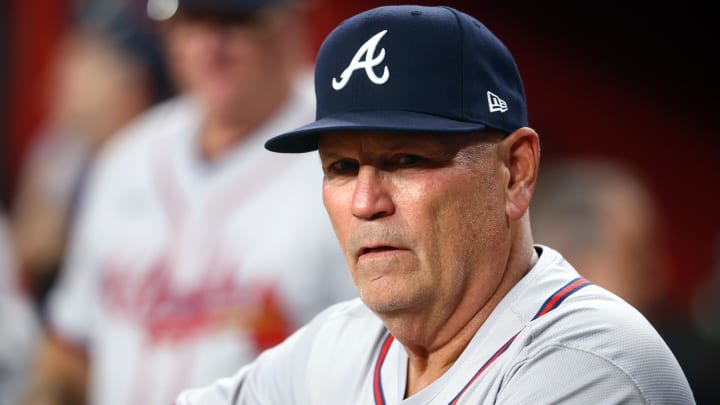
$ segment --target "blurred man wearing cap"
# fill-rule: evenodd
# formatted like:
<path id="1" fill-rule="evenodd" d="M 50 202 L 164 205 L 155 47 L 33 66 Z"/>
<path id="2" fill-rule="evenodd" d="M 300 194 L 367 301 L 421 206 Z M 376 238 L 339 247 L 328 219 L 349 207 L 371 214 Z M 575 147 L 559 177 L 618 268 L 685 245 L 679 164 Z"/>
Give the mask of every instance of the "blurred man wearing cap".
<path id="1" fill-rule="evenodd" d="M 182 392 L 175 404 L 546 404 L 649 403 L 686 404 L 695 402 L 684 374 L 667 345 L 639 312 L 618 297 L 584 279 L 553 248 L 533 243 L 528 210 L 539 168 L 539 136 L 528 126 L 523 85 L 510 52 L 484 25 L 467 14 L 445 7 L 391 6 L 373 9 L 346 20 L 327 37 L 316 60 L 317 121 L 271 139 L 264 145 L 271 151 L 290 153 L 318 150 L 324 172 L 323 199 L 360 297 L 330 307 L 286 341 L 260 355 L 255 362 L 205 388 Z"/>
<path id="2" fill-rule="evenodd" d="M 103 151 L 89 181 L 68 260 L 48 302 L 50 337 L 40 350 L 36 377 L 27 402 L 33 404 L 168 405 L 183 387 L 205 385 L 253 360 L 258 352 L 277 343 L 327 305 L 357 296 L 350 278 L 344 270 L 343 256 L 321 203 L 321 178 L 317 156 L 299 155 L 290 160 L 269 152 L 262 145 L 273 135 L 312 121 L 315 112 L 310 75 L 303 61 L 302 9 L 288 1 L 152 1 L 148 5 L 148 14 L 155 19 L 167 47 L 168 60 L 182 94 L 151 109 L 115 136 Z"/>

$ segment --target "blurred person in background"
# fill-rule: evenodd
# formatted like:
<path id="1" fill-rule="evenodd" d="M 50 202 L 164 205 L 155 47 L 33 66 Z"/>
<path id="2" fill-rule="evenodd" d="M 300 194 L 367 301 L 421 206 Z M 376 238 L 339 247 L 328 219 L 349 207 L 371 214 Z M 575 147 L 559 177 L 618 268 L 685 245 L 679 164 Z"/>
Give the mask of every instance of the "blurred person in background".
<path id="1" fill-rule="evenodd" d="M 292 160 L 267 152 L 262 146 L 270 136 L 314 120 L 315 108 L 305 46 L 302 5 L 292 1 L 173 1 L 153 0 L 148 3 L 148 14 L 159 22 L 157 26 L 166 49 L 168 64 L 181 94 L 148 110 L 108 142 L 93 168 L 71 240 L 69 257 L 48 300 L 48 336 L 38 351 L 33 382 L 24 404 L 171 404 L 180 388 L 204 385 L 231 372 L 253 359 L 260 351 L 280 341 L 330 303 L 357 296 L 349 276 L 341 270 L 346 265 L 320 201 L 321 173 L 317 156 L 297 155 Z"/>
<path id="2" fill-rule="evenodd" d="M 652 320 L 666 288 L 668 271 L 668 259 L 662 247 L 664 230 L 653 197 L 642 180 L 630 167 L 610 160 L 585 158 L 551 160 L 544 164 L 540 175 L 531 207 L 532 214 L 532 228 L 539 243 L 557 246 L 570 263 L 592 282 L 615 293 L 641 311 Z"/>
<path id="3" fill-rule="evenodd" d="M 592 282 L 615 293 L 646 315 L 667 342 L 685 372 L 698 404 L 718 403 L 720 396 L 716 385 L 720 347 L 720 246 L 718 250 L 718 266 L 691 296 L 689 311 L 668 299 L 672 281 L 669 277 L 669 257 L 665 247 L 666 230 L 652 194 L 642 178 L 630 167 L 611 160 L 584 158 L 568 158 L 551 161 L 542 167 L 531 206 L 533 231 L 539 243 L 557 246 L 570 263 Z"/>
<path id="4" fill-rule="evenodd" d="M 172 91 L 157 40 L 151 32 L 132 21 L 130 13 L 116 12 L 113 16 L 84 14 L 78 8 L 78 15 L 60 40 L 50 68 L 48 83 L 48 116 L 41 125 L 22 170 L 17 194 L 12 202 L 11 223 L 19 261 L 30 282 L 35 300 L 43 315 L 46 293 L 52 285 L 65 258 L 66 241 L 73 226 L 77 202 L 81 197 L 85 188 L 85 181 L 96 153 L 104 142 L 132 119 L 157 102 L 166 98 Z"/>
<path id="5" fill-rule="evenodd" d="M 40 324 L 33 307 L 31 299 L 23 287 L 12 242 L 8 231 L 4 213 L 0 212 L 0 405 L 15 405 L 25 388 L 29 374 L 31 356 L 39 331 Z"/>

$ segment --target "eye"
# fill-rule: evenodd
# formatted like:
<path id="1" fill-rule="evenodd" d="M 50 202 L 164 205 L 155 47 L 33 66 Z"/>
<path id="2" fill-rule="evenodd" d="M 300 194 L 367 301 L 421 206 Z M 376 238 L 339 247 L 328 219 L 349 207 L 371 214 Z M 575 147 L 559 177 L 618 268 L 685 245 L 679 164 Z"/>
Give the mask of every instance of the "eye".
<path id="1" fill-rule="evenodd" d="M 326 173 L 331 174 L 348 174 L 356 172 L 358 168 L 357 162 L 349 159 L 342 159 L 331 162 L 325 168 Z"/>
<path id="2" fill-rule="evenodd" d="M 423 159 L 423 158 L 419 156 L 410 154 L 405 154 L 401 155 L 398 155 L 395 160 L 398 166 L 411 166 L 416 165 L 424 160 Z"/>

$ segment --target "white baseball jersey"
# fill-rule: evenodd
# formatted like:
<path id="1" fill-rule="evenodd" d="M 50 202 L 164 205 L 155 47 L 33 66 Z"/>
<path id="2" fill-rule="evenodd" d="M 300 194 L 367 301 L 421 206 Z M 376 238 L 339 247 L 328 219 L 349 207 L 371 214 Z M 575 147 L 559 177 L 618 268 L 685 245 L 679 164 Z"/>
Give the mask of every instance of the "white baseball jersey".
<path id="1" fill-rule="evenodd" d="M 219 380 L 206 388 L 185 391 L 177 398 L 176 405 L 295 404 L 413 404 L 628 404 L 693 404 L 694 400 L 687 381 L 674 356 L 656 331 L 640 313 L 616 296 L 584 279 L 555 250 L 538 245 L 542 251 L 538 263 L 503 299 L 478 331 L 454 364 L 435 382 L 408 398 L 404 398 L 407 367 L 407 355 L 401 344 L 388 333 L 379 319 L 358 299 L 336 305 L 321 314 L 282 344 L 264 353 L 252 364 L 241 369 L 234 376 Z"/>
<path id="2" fill-rule="evenodd" d="M 206 385 L 253 360 L 261 350 L 278 343 L 328 305 L 357 296 L 321 200 L 322 172 L 317 155 L 280 156 L 265 150 L 263 144 L 269 137 L 314 120 L 314 97 L 302 87 L 274 117 L 240 145 L 218 160 L 206 161 L 200 156 L 198 134 L 204 115 L 192 98 L 175 98 L 151 110 L 116 137 L 102 153 L 89 184 L 88 195 L 81 207 L 81 217 L 59 284 L 52 294 L 49 307 L 54 334 L 85 349 L 91 362 L 90 403 L 100 405 L 170 405 L 182 388 Z"/>

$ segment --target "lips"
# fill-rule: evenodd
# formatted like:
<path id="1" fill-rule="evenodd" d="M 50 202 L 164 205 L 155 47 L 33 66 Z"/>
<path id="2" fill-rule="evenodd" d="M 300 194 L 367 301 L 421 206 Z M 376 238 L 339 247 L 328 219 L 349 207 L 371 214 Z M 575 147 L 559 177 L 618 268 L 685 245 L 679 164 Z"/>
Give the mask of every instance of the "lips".
<path id="1" fill-rule="evenodd" d="M 382 245 L 378 244 L 376 245 L 369 245 L 360 247 L 356 253 L 356 257 L 360 257 L 367 254 L 383 252 L 401 250 L 402 248 L 394 246 L 388 245 Z"/>
<path id="2" fill-rule="evenodd" d="M 403 235 L 397 230 L 392 228 L 368 227 L 364 227 L 352 233 L 347 240 L 346 247 L 348 252 L 352 252 L 354 259 L 357 260 L 365 255 L 372 255 L 402 251 L 407 251 L 412 250 L 408 247 L 412 246 L 411 239 Z"/>
<path id="3" fill-rule="evenodd" d="M 396 250 L 398 249 L 390 246 L 380 246 L 378 247 L 367 247 L 362 249 L 361 254 L 361 255 L 364 254 L 369 253 L 383 251 Z"/>

